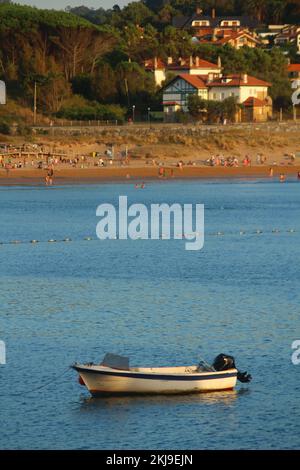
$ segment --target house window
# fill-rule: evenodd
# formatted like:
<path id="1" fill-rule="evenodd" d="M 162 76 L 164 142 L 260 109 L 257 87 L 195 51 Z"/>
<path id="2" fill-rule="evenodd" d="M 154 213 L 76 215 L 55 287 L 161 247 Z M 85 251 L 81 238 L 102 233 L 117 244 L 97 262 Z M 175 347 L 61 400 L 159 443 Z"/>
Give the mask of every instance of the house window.
<path id="1" fill-rule="evenodd" d="M 221 100 L 223 101 L 225 98 L 225 94 L 223 91 L 221 94 Z"/>
<path id="2" fill-rule="evenodd" d="M 220 25 L 221 27 L 224 26 L 224 27 L 231 26 L 240 26 L 240 21 L 236 20 L 229 21 L 223 20 L 225 21 L 221 21 Z"/>
<path id="3" fill-rule="evenodd" d="M 195 26 L 199 27 L 204 26 L 208 26 L 210 25 L 209 21 L 204 20 L 204 21 L 202 20 L 200 21 L 193 21 L 192 26 Z"/>
<path id="4" fill-rule="evenodd" d="M 217 93 L 213 93 L 213 100 L 217 100 Z"/>

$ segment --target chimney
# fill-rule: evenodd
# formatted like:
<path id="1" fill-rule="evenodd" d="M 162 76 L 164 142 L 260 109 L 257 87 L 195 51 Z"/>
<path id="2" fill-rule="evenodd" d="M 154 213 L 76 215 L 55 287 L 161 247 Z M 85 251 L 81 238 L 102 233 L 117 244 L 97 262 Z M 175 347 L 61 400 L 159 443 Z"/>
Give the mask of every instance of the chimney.
<path id="1" fill-rule="evenodd" d="M 189 58 L 189 64 L 190 68 L 192 68 L 194 64 L 193 63 L 193 58 L 191 55 Z"/>
<path id="2" fill-rule="evenodd" d="M 222 63 L 221 58 L 222 57 L 218 56 L 218 60 L 217 64 L 219 69 L 221 70 L 222 68 Z"/>
<path id="3" fill-rule="evenodd" d="M 168 57 L 167 60 L 167 64 L 170 65 L 174 62 L 173 61 L 172 57 Z"/>
<path id="4" fill-rule="evenodd" d="M 158 67 L 158 61 L 157 57 L 154 57 L 154 69 L 156 70 Z"/>
<path id="5" fill-rule="evenodd" d="M 196 67 L 200 67 L 199 66 L 200 61 L 199 56 L 196 56 Z"/>
<path id="6" fill-rule="evenodd" d="M 248 76 L 245 72 L 245 74 L 243 74 L 243 81 L 246 85 L 248 82 Z"/>
<path id="7" fill-rule="evenodd" d="M 215 19 L 216 17 L 216 9 L 214 8 L 213 7 L 211 15 L 212 19 Z"/>
<path id="8" fill-rule="evenodd" d="M 213 82 L 214 78 L 214 74 L 210 72 L 208 75 L 208 79 L 207 82 L 209 83 Z"/>
<path id="9" fill-rule="evenodd" d="M 199 6 L 197 6 L 195 11 L 197 15 L 200 15 L 198 16 L 202 15 L 203 11 Z"/>

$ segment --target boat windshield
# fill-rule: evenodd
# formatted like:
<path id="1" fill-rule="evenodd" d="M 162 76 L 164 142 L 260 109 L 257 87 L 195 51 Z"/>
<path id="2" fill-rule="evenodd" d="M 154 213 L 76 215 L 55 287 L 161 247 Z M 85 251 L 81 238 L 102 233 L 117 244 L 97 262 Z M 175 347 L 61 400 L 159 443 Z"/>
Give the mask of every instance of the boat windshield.
<path id="1" fill-rule="evenodd" d="M 213 367 L 203 360 L 201 360 L 198 365 L 198 371 L 201 372 L 212 372 L 216 370 Z"/>

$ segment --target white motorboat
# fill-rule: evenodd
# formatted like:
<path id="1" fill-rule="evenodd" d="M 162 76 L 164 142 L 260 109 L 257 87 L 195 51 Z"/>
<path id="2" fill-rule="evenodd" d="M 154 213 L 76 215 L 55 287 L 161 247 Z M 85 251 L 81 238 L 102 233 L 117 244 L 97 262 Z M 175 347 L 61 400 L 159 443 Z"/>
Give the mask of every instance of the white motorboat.
<path id="1" fill-rule="evenodd" d="M 124 358 L 111 354 L 107 354 L 100 365 L 90 364 L 75 364 L 71 367 L 78 372 L 80 385 L 85 385 L 93 397 L 110 394 L 169 394 L 196 393 L 229 390 L 234 388 L 238 379 L 245 383 L 251 381 L 251 376 L 246 373 L 239 372 L 235 367 L 234 360 L 231 356 L 221 355 L 216 358 L 212 367 L 202 361 L 199 365 L 175 367 L 160 367 L 156 368 L 130 367 L 128 358 Z"/>

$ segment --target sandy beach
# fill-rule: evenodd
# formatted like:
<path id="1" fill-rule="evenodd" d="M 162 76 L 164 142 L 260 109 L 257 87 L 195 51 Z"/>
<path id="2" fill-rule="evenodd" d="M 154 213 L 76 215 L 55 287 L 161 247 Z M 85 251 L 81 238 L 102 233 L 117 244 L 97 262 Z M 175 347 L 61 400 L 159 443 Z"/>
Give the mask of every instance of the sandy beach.
<path id="1" fill-rule="evenodd" d="M 271 123 L 244 126 L 232 125 L 225 128 L 221 126 L 154 126 L 150 128 L 139 126 L 128 126 L 109 128 L 81 129 L 78 136 L 73 128 L 56 129 L 53 135 L 37 135 L 31 140 L 12 135 L 0 144 L 0 185 L 35 184 L 40 185 L 45 184 L 46 168 L 53 165 L 54 177 L 53 184 L 92 183 L 111 181 L 140 181 L 152 179 L 235 178 L 268 178 L 272 167 L 274 178 L 279 178 L 280 174 L 296 178 L 300 170 L 299 123 Z M 208 161 L 213 158 L 220 162 L 211 167 Z M 106 152 L 113 148 L 113 158 Z M 246 157 L 250 159 L 249 164 L 245 166 L 244 161 Z M 128 162 L 124 157 L 128 154 Z"/>
<path id="2" fill-rule="evenodd" d="M 270 178 L 270 166 L 232 167 L 213 167 L 205 166 L 191 167 L 187 166 L 182 168 L 165 167 L 165 177 L 159 176 L 159 168 L 146 166 L 136 167 L 130 167 L 79 168 L 56 168 L 54 172 L 54 184 L 80 184 L 116 181 L 126 181 L 159 180 L 188 179 L 237 178 Z M 0 170 L 0 185 L 40 185 L 45 184 L 45 179 L 46 171 L 39 169 L 28 169 L 24 169 Z M 298 172 L 300 172 L 300 164 L 291 166 L 287 165 L 273 166 L 273 178 L 279 178 L 280 173 L 289 177 L 297 177 Z"/>

